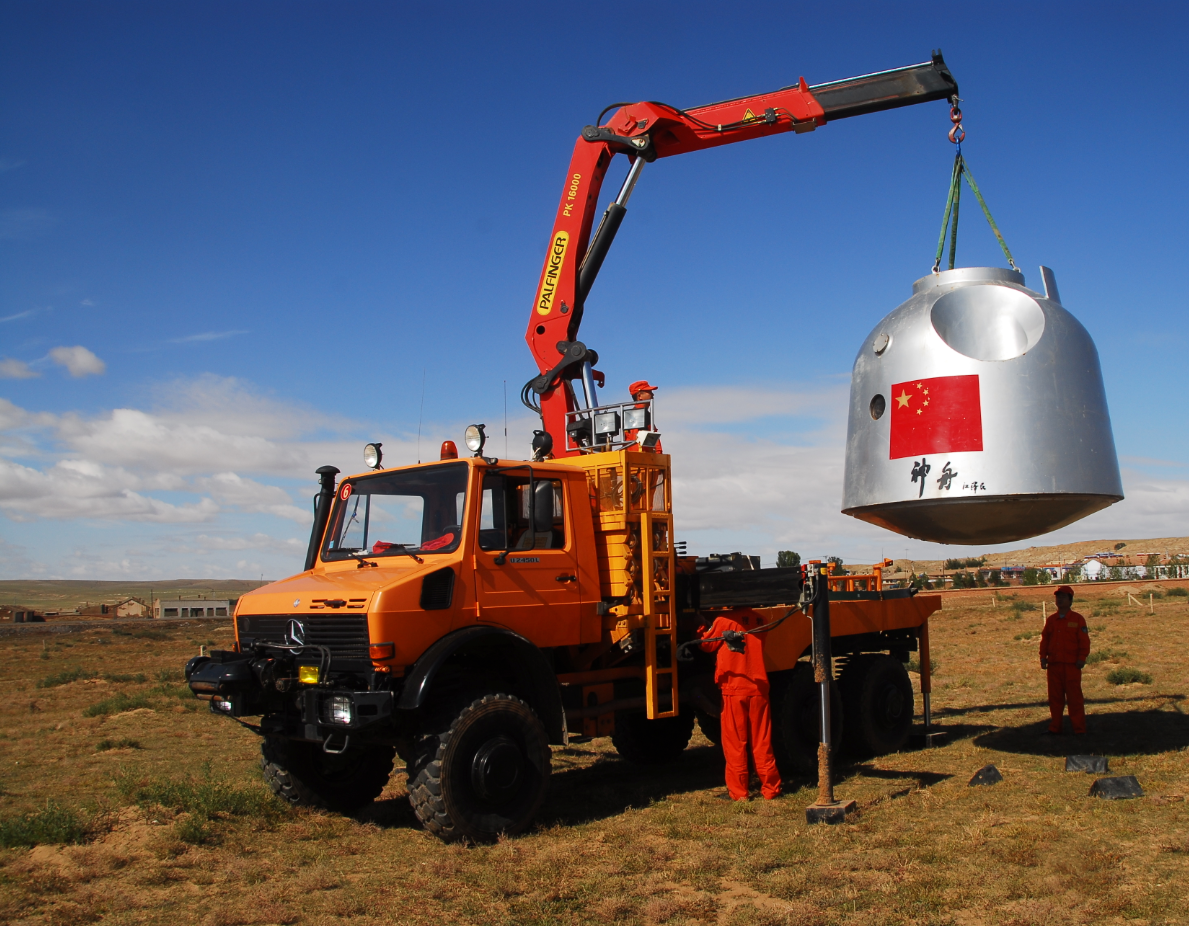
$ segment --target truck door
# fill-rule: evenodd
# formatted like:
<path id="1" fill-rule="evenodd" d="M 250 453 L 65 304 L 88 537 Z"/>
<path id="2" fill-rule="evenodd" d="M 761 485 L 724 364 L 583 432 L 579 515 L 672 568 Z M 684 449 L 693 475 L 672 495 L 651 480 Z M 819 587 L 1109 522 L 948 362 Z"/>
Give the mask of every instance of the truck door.
<path id="1" fill-rule="evenodd" d="M 480 621 L 508 627 L 541 647 L 578 644 L 580 635 L 580 604 L 582 599 L 574 531 L 566 512 L 570 503 L 566 481 L 549 474 L 534 474 L 527 466 L 484 476 L 482 493 L 476 569 Z"/>

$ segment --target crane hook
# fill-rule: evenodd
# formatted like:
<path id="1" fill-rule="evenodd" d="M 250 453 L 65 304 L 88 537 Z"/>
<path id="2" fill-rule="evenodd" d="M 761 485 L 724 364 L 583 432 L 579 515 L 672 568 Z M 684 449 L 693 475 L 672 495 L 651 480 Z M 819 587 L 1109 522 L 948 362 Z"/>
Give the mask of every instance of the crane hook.
<path id="1" fill-rule="evenodd" d="M 962 112 L 955 102 L 951 107 L 950 119 L 953 125 L 948 134 L 949 139 L 954 145 L 959 145 L 964 141 L 966 134 L 962 124 Z"/>

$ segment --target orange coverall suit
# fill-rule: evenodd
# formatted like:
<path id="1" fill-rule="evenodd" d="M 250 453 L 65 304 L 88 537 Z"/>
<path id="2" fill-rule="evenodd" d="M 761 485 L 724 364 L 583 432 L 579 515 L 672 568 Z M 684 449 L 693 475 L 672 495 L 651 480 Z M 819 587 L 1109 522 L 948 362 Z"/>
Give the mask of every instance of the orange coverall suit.
<path id="1" fill-rule="evenodd" d="M 1090 639 L 1084 616 L 1071 610 L 1062 615 L 1056 612 L 1047 619 L 1042 635 L 1039 652 L 1042 660 L 1047 660 L 1048 693 L 1051 718 L 1049 729 L 1052 733 L 1060 733 L 1062 728 L 1062 715 L 1067 700 L 1074 733 L 1081 734 L 1086 732 L 1084 701 L 1081 685 L 1081 670 L 1078 665 L 1084 663 L 1090 651 Z"/>
<path id="2" fill-rule="evenodd" d="M 762 643 L 758 634 L 744 636 L 744 653 L 733 652 L 721 641 L 701 643 L 704 651 L 717 653 L 715 679 L 722 692 L 723 709 L 721 716 L 722 745 L 726 764 L 725 780 L 729 795 L 734 801 L 748 798 L 748 743 L 756 772 L 761 782 L 763 796 L 769 800 L 781 794 L 781 782 L 771 746 L 771 713 L 768 695 L 769 685 L 764 663 Z M 703 634 L 702 638 L 717 637 L 727 630 L 740 631 L 746 629 L 734 620 L 719 616 Z"/>

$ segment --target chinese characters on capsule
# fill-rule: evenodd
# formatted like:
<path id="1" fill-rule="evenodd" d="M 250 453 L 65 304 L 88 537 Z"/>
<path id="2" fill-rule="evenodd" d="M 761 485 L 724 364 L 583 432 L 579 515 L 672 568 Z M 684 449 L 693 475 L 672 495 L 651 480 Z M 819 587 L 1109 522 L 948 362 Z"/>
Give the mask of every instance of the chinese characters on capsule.
<path id="1" fill-rule="evenodd" d="M 923 457 L 918 461 L 914 461 L 911 473 L 911 482 L 915 484 L 919 483 L 918 498 L 922 498 L 926 479 L 933 467 L 927 463 L 927 459 Z M 939 491 L 950 491 L 959 473 L 952 468 L 952 461 L 947 461 L 944 465 L 939 476 L 936 480 Z M 961 485 L 962 490 L 975 493 L 987 491 L 985 483 L 980 481 L 971 481 Z"/>
<path id="2" fill-rule="evenodd" d="M 922 497 L 925 484 L 925 479 L 932 467 L 927 462 L 923 456 L 919 462 L 914 461 L 914 465 L 911 474 L 911 481 L 915 484 L 919 478 L 920 485 L 920 490 L 917 498 Z"/>

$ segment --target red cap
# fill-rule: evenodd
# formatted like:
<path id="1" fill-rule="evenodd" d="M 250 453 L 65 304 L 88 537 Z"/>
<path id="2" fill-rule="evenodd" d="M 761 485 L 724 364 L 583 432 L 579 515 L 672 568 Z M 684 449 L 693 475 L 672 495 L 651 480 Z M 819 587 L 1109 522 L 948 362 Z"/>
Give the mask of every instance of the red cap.
<path id="1" fill-rule="evenodd" d="M 655 392 L 657 388 L 649 383 L 647 380 L 640 380 L 629 385 L 628 390 L 630 395 L 635 396 L 638 392 L 645 391 Z"/>
<path id="2" fill-rule="evenodd" d="M 440 459 L 444 460 L 449 459 L 458 459 L 458 452 L 455 443 L 451 440 L 444 440 L 441 446 L 440 455 Z"/>
<path id="3" fill-rule="evenodd" d="M 1074 591 L 1069 585 L 1062 585 L 1055 589 L 1054 595 L 1066 594 L 1072 599 L 1074 596 Z"/>

